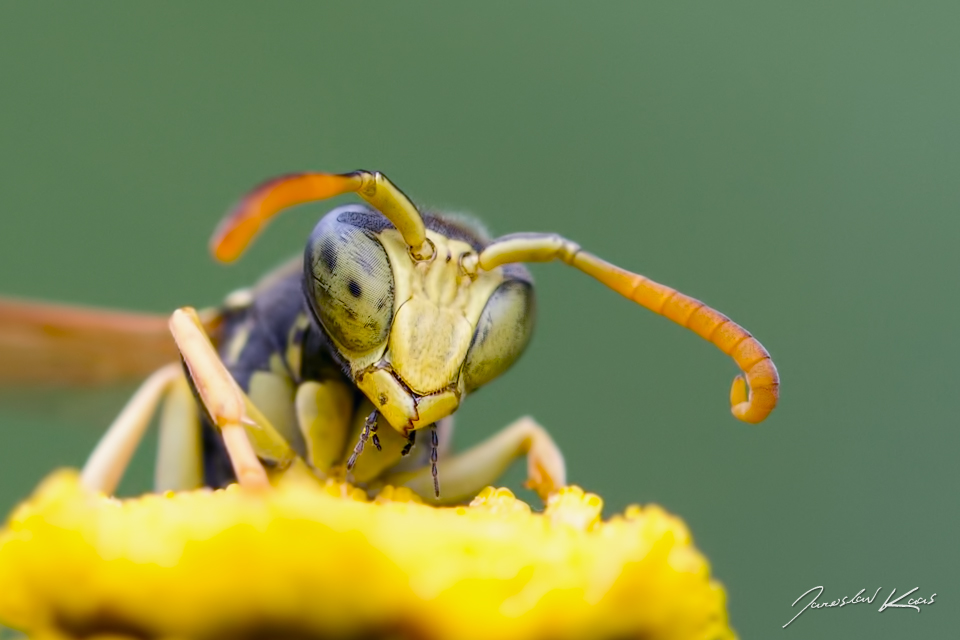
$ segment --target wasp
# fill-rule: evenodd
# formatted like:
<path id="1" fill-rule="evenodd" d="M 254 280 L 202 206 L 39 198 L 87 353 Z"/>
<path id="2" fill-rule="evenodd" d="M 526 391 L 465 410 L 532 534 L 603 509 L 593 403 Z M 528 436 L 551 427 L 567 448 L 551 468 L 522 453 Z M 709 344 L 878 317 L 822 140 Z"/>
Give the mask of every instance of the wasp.
<path id="1" fill-rule="evenodd" d="M 0 303 L 0 375 L 22 381 L 31 378 L 108 381 L 153 371 L 106 432 L 81 474 L 86 486 L 112 493 L 153 416 L 160 410 L 157 490 L 220 487 L 233 482 L 249 487 L 265 487 L 280 474 L 297 473 L 345 479 L 371 491 L 383 485 L 406 486 L 427 500 L 451 503 L 468 499 L 496 479 L 516 458 L 527 457 L 527 484 L 544 498 L 566 483 L 563 455 L 547 431 L 530 418 L 522 418 L 475 447 L 456 454 L 450 452 L 452 416 L 466 397 L 505 372 L 522 354 L 532 335 L 536 308 L 533 281 L 523 263 L 559 261 L 580 270 L 630 300 L 693 331 L 731 357 L 744 373 L 735 377 L 730 394 L 732 415 L 750 424 L 764 420 L 777 404 L 780 378 L 767 350 L 741 326 L 698 300 L 602 260 L 568 239 L 549 233 L 516 233 L 491 240 L 475 223 L 420 209 L 381 172 L 358 171 L 344 174 L 304 173 L 281 176 L 254 189 L 221 221 L 210 243 L 213 256 L 224 263 L 237 260 L 271 218 L 291 206 L 353 193 L 366 202 L 333 208 L 314 228 L 302 256 L 264 277 L 257 285 L 230 294 L 219 308 L 200 312 L 186 306 L 165 317 L 5 300 Z"/>

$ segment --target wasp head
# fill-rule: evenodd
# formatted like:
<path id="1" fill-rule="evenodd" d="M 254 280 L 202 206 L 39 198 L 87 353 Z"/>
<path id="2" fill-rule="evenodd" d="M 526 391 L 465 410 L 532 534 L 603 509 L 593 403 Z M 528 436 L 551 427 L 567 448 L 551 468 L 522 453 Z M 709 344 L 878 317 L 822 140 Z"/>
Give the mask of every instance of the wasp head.
<path id="1" fill-rule="evenodd" d="M 415 254 L 386 217 L 366 207 L 351 205 L 330 211 L 315 228 L 305 252 L 304 289 L 309 307 L 348 374 L 394 428 L 404 433 L 429 425 L 455 411 L 466 394 L 497 377 L 512 365 L 527 345 L 532 332 L 535 306 L 532 283 L 528 272 L 517 264 L 482 272 L 469 266 L 487 241 L 475 229 L 434 216 L 425 216 L 427 250 Z"/>

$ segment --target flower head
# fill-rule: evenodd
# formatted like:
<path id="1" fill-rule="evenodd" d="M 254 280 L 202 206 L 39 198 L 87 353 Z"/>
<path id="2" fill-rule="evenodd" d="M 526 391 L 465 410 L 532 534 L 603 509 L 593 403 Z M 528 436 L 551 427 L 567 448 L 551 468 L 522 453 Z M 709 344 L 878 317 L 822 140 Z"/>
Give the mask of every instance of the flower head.
<path id="1" fill-rule="evenodd" d="M 117 500 L 82 489 L 74 472 L 62 471 L 49 476 L 31 499 L 16 509 L 0 539 L 0 619 L 37 637 L 236 638 L 408 637 L 413 638 L 656 638 L 714 640 L 734 637 L 727 623 L 724 588 L 710 579 L 707 561 L 694 547 L 684 523 L 655 506 L 631 507 L 623 514 L 601 522 L 601 498 L 571 486 L 554 495 L 540 514 L 505 489 L 486 488 L 469 506 L 440 508 L 424 505 L 408 490 L 388 488 L 373 499 L 346 484 L 289 478 L 270 491 L 204 490 Z"/>

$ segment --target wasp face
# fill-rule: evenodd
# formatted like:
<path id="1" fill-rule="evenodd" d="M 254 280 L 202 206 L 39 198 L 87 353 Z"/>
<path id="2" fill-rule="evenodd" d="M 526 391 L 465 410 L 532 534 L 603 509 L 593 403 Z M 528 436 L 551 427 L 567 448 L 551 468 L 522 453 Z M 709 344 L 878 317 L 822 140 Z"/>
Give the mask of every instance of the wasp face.
<path id="1" fill-rule="evenodd" d="M 394 428 L 405 433 L 431 424 L 455 411 L 465 394 L 501 375 L 519 357 L 531 337 L 534 317 L 533 285 L 525 270 L 517 266 L 470 273 L 463 266 L 463 259 L 474 256 L 484 242 L 468 230 L 428 217 L 427 237 L 433 252 L 423 259 L 412 254 L 398 231 L 380 214 L 355 205 L 335 209 L 322 219 L 313 232 L 305 254 L 305 294 L 314 315 L 354 381 Z"/>

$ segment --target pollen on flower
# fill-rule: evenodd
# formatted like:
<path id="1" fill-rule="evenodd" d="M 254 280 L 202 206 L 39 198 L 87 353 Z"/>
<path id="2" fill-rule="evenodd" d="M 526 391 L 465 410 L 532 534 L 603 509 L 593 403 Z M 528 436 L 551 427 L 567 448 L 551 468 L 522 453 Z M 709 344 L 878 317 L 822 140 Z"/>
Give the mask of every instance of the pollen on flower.
<path id="1" fill-rule="evenodd" d="M 441 508 L 425 505 L 408 489 L 385 487 L 375 499 L 343 482 L 283 481 L 273 491 L 251 492 L 237 488 L 151 495 L 120 501 L 83 490 L 74 471 L 54 473 L 11 517 L 0 538 L 0 620 L 35 637 L 238 638 L 284 637 L 311 638 L 376 637 L 435 639 L 623 638 L 716 640 L 735 637 L 728 625 L 723 587 L 710 579 L 707 560 L 694 548 L 684 522 L 655 506 L 628 508 L 625 514 L 601 521 L 602 499 L 573 486 L 560 490 L 539 514 L 506 489 L 487 488 L 468 506 Z"/>
<path id="2" fill-rule="evenodd" d="M 590 529 L 599 524 L 603 505 L 602 499 L 598 495 L 585 493 L 580 487 L 572 486 L 563 488 L 548 499 L 544 516 L 549 517 L 553 524 L 563 523 L 585 531 Z"/>
<path id="3" fill-rule="evenodd" d="M 406 487 L 398 487 L 386 486 L 375 498 L 376 502 L 382 504 L 388 502 L 395 502 L 400 503 L 411 502 L 419 504 L 423 503 L 422 499 L 410 489 Z M 362 494 L 363 492 L 358 489 L 354 489 Z"/>
<path id="4" fill-rule="evenodd" d="M 530 513 L 531 509 L 526 503 L 516 499 L 513 493 L 508 488 L 501 488 L 487 487 L 478 494 L 469 505 L 470 509 L 481 512 L 506 514 L 513 513 Z M 469 509 L 464 509 L 462 513 L 468 513 Z"/>

